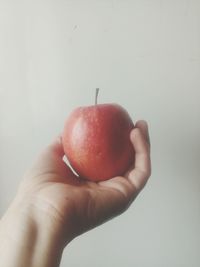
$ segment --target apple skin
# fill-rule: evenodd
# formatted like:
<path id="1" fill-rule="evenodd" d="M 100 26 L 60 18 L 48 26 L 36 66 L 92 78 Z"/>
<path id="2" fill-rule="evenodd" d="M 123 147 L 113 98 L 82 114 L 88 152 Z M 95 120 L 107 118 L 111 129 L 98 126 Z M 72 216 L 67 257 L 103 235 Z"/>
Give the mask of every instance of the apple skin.
<path id="1" fill-rule="evenodd" d="M 71 166 L 80 177 L 95 182 L 106 180 L 118 176 L 123 175 L 134 161 L 134 151 L 133 146 L 130 140 L 130 132 L 135 127 L 128 113 L 124 108 L 117 104 L 99 104 L 97 105 L 84 107 L 80 107 L 74 110 L 66 121 L 62 137 L 62 141 L 65 154 Z"/>

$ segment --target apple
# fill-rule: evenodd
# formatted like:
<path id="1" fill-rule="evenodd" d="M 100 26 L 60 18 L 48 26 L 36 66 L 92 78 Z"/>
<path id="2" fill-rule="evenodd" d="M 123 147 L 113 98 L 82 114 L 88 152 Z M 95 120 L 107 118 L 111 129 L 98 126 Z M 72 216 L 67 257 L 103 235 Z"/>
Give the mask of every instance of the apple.
<path id="1" fill-rule="evenodd" d="M 106 180 L 118 176 L 123 175 L 134 161 L 134 150 L 130 140 L 130 132 L 135 127 L 128 113 L 124 108 L 117 104 L 97 104 L 98 88 L 96 91 L 96 101 L 95 105 L 76 108 L 67 119 L 65 124 L 62 136 L 62 141 L 65 154 L 71 166 L 80 177 L 95 182 Z"/>

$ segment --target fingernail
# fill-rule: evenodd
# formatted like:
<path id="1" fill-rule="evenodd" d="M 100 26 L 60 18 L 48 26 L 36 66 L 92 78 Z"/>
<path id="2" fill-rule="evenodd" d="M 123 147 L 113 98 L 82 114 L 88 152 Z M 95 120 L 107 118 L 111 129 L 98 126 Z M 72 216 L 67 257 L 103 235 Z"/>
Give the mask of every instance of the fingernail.
<path id="1" fill-rule="evenodd" d="M 145 120 L 141 120 L 140 122 L 145 129 L 148 129 L 148 125 L 146 121 Z"/>
<path id="2" fill-rule="evenodd" d="M 62 136 L 60 135 L 57 136 L 57 140 L 60 144 L 62 141 Z"/>

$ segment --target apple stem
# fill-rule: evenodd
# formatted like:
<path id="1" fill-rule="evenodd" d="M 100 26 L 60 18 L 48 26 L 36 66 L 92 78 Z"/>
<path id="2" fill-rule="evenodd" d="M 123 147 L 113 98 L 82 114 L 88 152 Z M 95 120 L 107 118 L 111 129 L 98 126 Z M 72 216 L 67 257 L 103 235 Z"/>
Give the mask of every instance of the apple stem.
<path id="1" fill-rule="evenodd" d="M 96 92 L 95 101 L 95 105 L 97 105 L 98 96 L 99 92 L 99 88 L 96 88 Z"/>

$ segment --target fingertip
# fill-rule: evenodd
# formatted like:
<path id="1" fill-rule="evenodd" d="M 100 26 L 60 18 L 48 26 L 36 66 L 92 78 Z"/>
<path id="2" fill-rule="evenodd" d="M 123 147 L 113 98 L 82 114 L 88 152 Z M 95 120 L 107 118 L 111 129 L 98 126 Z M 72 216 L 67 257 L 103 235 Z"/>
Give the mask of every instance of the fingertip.
<path id="1" fill-rule="evenodd" d="M 58 135 L 49 145 L 47 148 L 48 151 L 49 149 L 49 153 L 51 153 L 55 154 L 59 156 L 64 156 L 64 151 L 62 141 L 62 136 L 60 135 Z"/>
<path id="2" fill-rule="evenodd" d="M 137 120 L 136 127 L 138 128 L 142 131 L 141 132 L 145 138 L 147 142 L 149 145 L 150 147 L 150 143 L 149 128 L 148 123 L 144 120 L 139 120 L 138 122 Z"/>
<path id="3" fill-rule="evenodd" d="M 135 126 L 138 128 L 143 128 L 148 129 L 148 124 L 146 120 L 141 120 L 137 121 Z"/>
<path id="4" fill-rule="evenodd" d="M 57 136 L 52 140 L 52 144 L 57 144 L 55 143 L 60 144 L 62 143 L 62 137 L 63 136 L 59 135 Z"/>
<path id="5" fill-rule="evenodd" d="M 141 128 L 135 128 L 131 131 L 130 136 L 130 138 L 134 148 L 135 153 L 150 153 L 150 146 L 146 134 L 145 136 Z"/>

